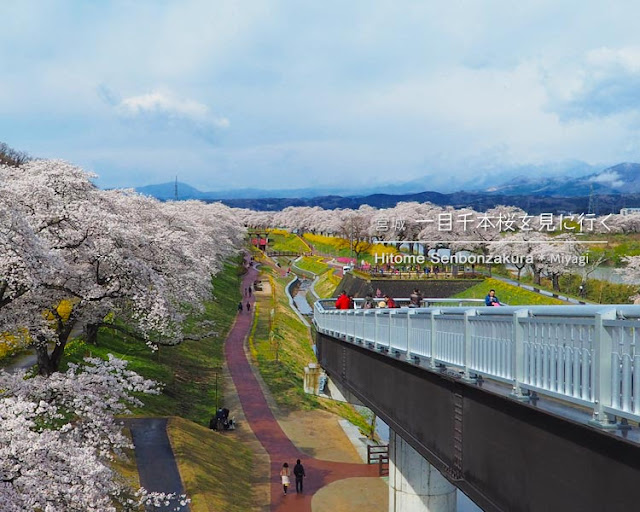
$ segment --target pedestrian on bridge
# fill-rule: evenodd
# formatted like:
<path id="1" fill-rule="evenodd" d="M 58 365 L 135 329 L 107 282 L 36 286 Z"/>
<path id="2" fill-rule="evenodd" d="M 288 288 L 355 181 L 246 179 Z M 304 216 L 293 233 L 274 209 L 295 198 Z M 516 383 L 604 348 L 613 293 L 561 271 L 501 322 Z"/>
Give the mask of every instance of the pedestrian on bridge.
<path id="1" fill-rule="evenodd" d="M 293 472 L 295 476 L 296 486 L 296 493 L 303 493 L 303 478 L 306 477 L 305 471 L 300 459 L 297 459 L 296 465 L 294 467 Z"/>
<path id="2" fill-rule="evenodd" d="M 495 294 L 495 290 L 491 289 L 488 294 L 485 298 L 485 305 L 488 306 L 501 306 L 500 302 L 498 298 Z"/>
<path id="3" fill-rule="evenodd" d="M 415 288 L 410 296 L 410 302 L 409 307 L 412 308 L 417 308 L 421 306 L 422 298 L 423 298 L 421 293 L 418 288 Z"/>
<path id="4" fill-rule="evenodd" d="M 335 303 L 335 308 L 338 309 L 348 309 L 349 307 L 349 298 L 344 290 L 337 299 Z"/>

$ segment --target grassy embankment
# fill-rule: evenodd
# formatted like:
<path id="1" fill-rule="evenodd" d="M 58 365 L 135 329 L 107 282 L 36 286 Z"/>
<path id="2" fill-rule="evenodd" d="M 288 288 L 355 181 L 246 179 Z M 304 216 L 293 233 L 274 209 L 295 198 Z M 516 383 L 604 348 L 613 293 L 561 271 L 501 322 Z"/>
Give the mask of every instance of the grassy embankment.
<path id="1" fill-rule="evenodd" d="M 204 317 L 215 319 L 217 335 L 197 341 L 188 341 L 173 347 L 161 347 L 155 354 L 144 344 L 127 340 L 119 333 L 104 329 L 100 332 L 97 346 L 87 344 L 80 340 L 71 342 L 65 354 L 65 362 L 75 362 L 87 355 L 103 357 L 110 353 L 129 361 L 129 368 L 148 378 L 154 379 L 165 384 L 162 394 L 141 396 L 145 406 L 133 412 L 138 416 L 170 416 L 169 433 L 186 491 L 192 501 L 191 508 L 193 512 L 220 510 L 243 512 L 252 509 L 252 455 L 249 449 L 231 435 L 218 434 L 206 428 L 216 405 L 215 381 L 218 374 L 218 399 L 220 406 L 224 405 L 222 370 L 224 339 L 235 317 L 237 304 L 241 297 L 239 290 L 239 268 L 237 264 L 226 264 L 224 270 L 213 279 L 215 299 L 206 303 Z M 124 466 L 123 471 L 128 474 L 132 471 Z M 196 322 L 193 318 L 189 323 L 193 326 Z"/>
<path id="2" fill-rule="evenodd" d="M 580 290 L 579 288 L 582 283 L 582 277 L 568 269 L 567 273 L 560 276 L 559 281 L 559 290 L 553 290 L 553 286 L 551 280 L 544 277 L 541 278 L 540 283 L 535 283 L 532 275 L 526 275 L 521 277 L 520 282 L 537 288 L 543 290 L 584 301 L 589 302 L 605 304 L 623 304 L 632 302 L 630 297 L 637 293 L 640 287 L 637 285 L 618 283 L 613 283 L 606 280 L 587 278 L 584 296 L 580 295 Z M 517 277 L 515 273 L 509 271 L 503 267 L 493 268 L 493 274 L 503 276 L 515 280 Z"/>
<path id="3" fill-rule="evenodd" d="M 322 257 L 312 256 L 313 257 L 305 256 L 296 262 L 296 266 L 302 269 L 313 273 L 319 275 L 332 269 L 332 267 L 327 264 Z"/>
<path id="4" fill-rule="evenodd" d="M 496 279 L 488 278 L 486 280 L 452 297 L 457 298 L 465 298 L 484 299 L 490 289 L 494 289 L 500 301 L 510 305 L 567 305 L 567 303 L 554 298 L 541 295 L 531 291 L 508 284 Z"/>
<path id="5" fill-rule="evenodd" d="M 348 258 L 353 257 L 350 247 L 350 240 L 342 238 L 306 233 L 302 237 L 311 244 L 316 252 L 332 256 L 338 258 Z M 375 242 L 367 251 L 360 255 L 360 260 L 364 260 L 375 265 L 375 255 L 396 254 L 399 252 L 394 246 L 386 246 Z"/>
<path id="6" fill-rule="evenodd" d="M 304 257 L 296 263 L 298 267 L 311 272 L 319 276 L 314 287 L 314 289 L 320 298 L 327 298 L 331 297 L 334 291 L 340 282 L 341 278 L 335 274 L 335 269 L 322 260 L 324 258 L 313 256 L 315 257 Z"/>
<path id="7" fill-rule="evenodd" d="M 587 232 L 581 236 L 581 240 L 586 241 L 596 241 L 607 240 L 607 245 L 599 244 L 587 245 L 591 258 L 595 258 L 602 254 L 606 257 L 605 265 L 619 267 L 623 266 L 622 257 L 629 256 L 640 255 L 640 233 L 610 233 L 604 234 Z"/>
<path id="8" fill-rule="evenodd" d="M 332 271 L 322 274 L 316 283 L 317 284 L 313 287 L 320 298 L 328 298 L 332 297 L 335 290 L 339 284 L 342 279 Z"/>
<path id="9" fill-rule="evenodd" d="M 299 236 L 292 234 L 285 230 L 276 229 L 268 230 L 269 243 L 268 250 L 283 252 L 291 252 L 304 253 L 312 251 L 310 248 Z"/>
<path id="10" fill-rule="evenodd" d="M 270 281 L 272 294 L 261 294 L 256 296 L 255 321 L 249 340 L 251 353 L 258 366 L 260 373 L 276 403 L 283 412 L 295 410 L 306 410 L 321 408 L 337 414 L 347 419 L 359 427 L 364 432 L 368 431 L 367 419 L 355 411 L 352 405 L 305 394 L 303 388 L 304 366 L 316 360 L 312 348 L 312 340 L 309 330 L 291 309 L 284 290 L 291 278 L 282 278 L 269 267 L 263 267 L 262 278 Z"/>

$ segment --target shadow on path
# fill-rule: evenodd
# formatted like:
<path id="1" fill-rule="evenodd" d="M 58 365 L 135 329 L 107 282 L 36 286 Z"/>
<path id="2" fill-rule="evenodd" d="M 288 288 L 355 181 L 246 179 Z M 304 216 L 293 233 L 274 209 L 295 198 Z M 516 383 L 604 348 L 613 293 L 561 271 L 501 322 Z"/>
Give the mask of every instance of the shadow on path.
<path id="1" fill-rule="evenodd" d="M 148 491 L 169 493 L 184 494 L 184 490 L 173 451 L 167 433 L 167 418 L 126 418 L 123 423 L 130 428 L 135 448 L 135 455 L 141 486 Z M 168 507 L 147 507 L 148 511 L 166 512 L 174 509 L 177 504 L 175 503 Z M 190 511 L 189 507 L 185 506 L 180 511 Z"/>

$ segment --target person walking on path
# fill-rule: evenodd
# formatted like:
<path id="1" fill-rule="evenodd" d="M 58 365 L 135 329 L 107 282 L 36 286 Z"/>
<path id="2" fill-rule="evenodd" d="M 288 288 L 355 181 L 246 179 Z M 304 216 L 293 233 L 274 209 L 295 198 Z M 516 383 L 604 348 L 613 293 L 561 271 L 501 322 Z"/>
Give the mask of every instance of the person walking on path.
<path id="1" fill-rule="evenodd" d="M 288 463 L 285 462 L 280 472 L 281 480 L 283 488 L 283 491 L 284 495 L 287 495 L 287 490 L 290 483 L 290 472 L 289 468 Z"/>
<path id="2" fill-rule="evenodd" d="M 301 462 L 298 458 L 296 464 L 294 467 L 293 472 L 295 476 L 296 486 L 296 493 L 303 493 L 303 478 L 306 476 L 304 468 Z"/>
<path id="3" fill-rule="evenodd" d="M 239 313 L 242 313 L 243 309 L 243 305 L 241 301 L 240 301 L 237 308 Z"/>
<path id="4" fill-rule="evenodd" d="M 250 302 L 247 302 L 246 305 L 247 312 L 249 312 L 251 308 L 251 306 Z"/>
<path id="5" fill-rule="evenodd" d="M 229 332 L 225 344 L 225 358 L 247 421 L 259 441 L 272 456 L 273 463 L 271 467 L 273 476 L 278 476 L 283 468 L 282 462 L 308 456 L 300 452 L 282 430 L 268 404 L 262 389 L 256 378 L 244 348 L 244 341 L 250 332 L 254 320 L 251 314 L 238 315 Z M 285 497 L 281 479 L 272 478 L 270 482 L 270 512 L 312 512 L 312 497 L 318 490 L 336 481 L 354 477 L 377 477 L 379 469 L 376 465 L 357 463 L 331 462 L 306 457 L 304 467 L 314 476 L 304 484 L 306 491 L 302 494 L 298 494 L 295 499 Z M 237 289 L 241 293 L 244 286 L 248 286 L 258 281 L 257 269 L 253 268 L 246 273 Z M 242 300 L 243 307 L 247 300 Z"/>

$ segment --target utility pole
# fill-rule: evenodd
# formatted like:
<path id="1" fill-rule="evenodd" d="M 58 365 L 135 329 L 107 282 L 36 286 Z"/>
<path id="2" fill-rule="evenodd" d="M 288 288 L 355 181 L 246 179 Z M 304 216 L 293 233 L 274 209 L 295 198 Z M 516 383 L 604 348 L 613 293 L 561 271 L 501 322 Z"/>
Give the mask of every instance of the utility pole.
<path id="1" fill-rule="evenodd" d="M 215 403 L 216 411 L 217 411 L 219 407 L 218 394 L 218 372 L 215 372 Z"/>

